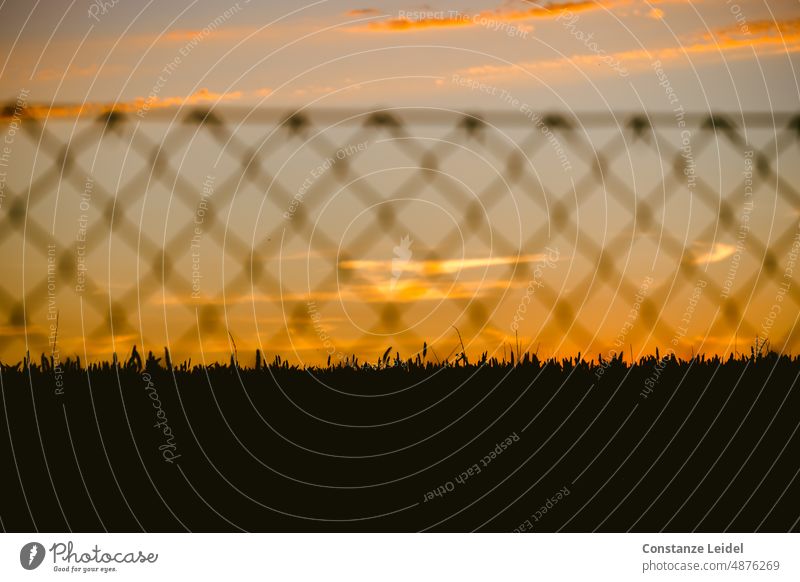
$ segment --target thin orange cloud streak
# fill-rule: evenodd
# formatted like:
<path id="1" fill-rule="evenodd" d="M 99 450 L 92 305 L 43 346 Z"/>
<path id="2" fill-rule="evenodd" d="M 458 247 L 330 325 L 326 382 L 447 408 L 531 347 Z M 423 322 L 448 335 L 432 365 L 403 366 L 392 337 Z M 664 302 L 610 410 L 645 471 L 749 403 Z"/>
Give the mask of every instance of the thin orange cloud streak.
<path id="1" fill-rule="evenodd" d="M 577 54 L 569 57 L 519 63 L 518 65 L 486 65 L 471 67 L 458 72 L 477 77 L 498 77 L 517 76 L 524 73 L 519 67 L 528 71 L 547 70 L 560 70 L 568 63 L 587 66 L 593 66 L 611 58 L 635 70 L 637 66 L 641 69 L 648 68 L 653 61 L 674 61 L 687 56 L 731 52 L 751 56 L 745 49 L 754 49 L 762 55 L 783 54 L 800 50 L 800 18 L 780 22 L 764 21 L 755 22 L 750 25 L 750 35 L 744 34 L 736 27 L 719 29 L 713 33 L 703 35 L 701 41 L 688 44 L 647 50 L 640 49 L 598 54 Z"/>
<path id="2" fill-rule="evenodd" d="M 561 3 L 550 3 L 521 10 L 507 10 L 501 9 L 487 10 L 472 14 L 464 14 L 453 11 L 419 11 L 419 17 L 412 17 L 402 16 L 347 29 L 356 32 L 405 32 L 436 28 L 464 28 L 482 26 L 494 22 L 510 22 L 537 19 L 551 19 L 567 12 L 575 13 L 598 9 L 605 3 L 587 0 L 578 0 L 573 2 Z"/>
<path id="3" fill-rule="evenodd" d="M 627 7 L 633 4 L 640 4 L 639 0 L 575 0 L 570 2 L 559 3 L 553 2 L 533 5 L 526 9 L 509 9 L 501 8 L 486 10 L 472 14 L 449 11 L 420 10 L 415 12 L 409 11 L 409 15 L 403 14 L 396 17 L 346 29 L 355 32 L 382 32 L 386 33 L 411 32 L 435 28 L 465 28 L 496 25 L 507 23 L 538 19 L 554 19 L 563 15 L 580 13 L 605 9 L 610 10 Z M 651 0 L 645 4 L 651 7 L 647 17 L 659 19 L 663 17 L 664 11 L 651 5 L 668 3 L 685 4 L 691 0 Z M 380 14 L 377 9 L 360 9 L 356 11 L 351 11 L 351 15 Z"/>
<path id="4" fill-rule="evenodd" d="M 379 15 L 383 13 L 379 10 L 374 8 L 362 8 L 358 9 L 353 9 L 346 12 L 347 16 L 357 17 L 362 16 Z"/>
<path id="5" fill-rule="evenodd" d="M 503 265 L 532 263 L 538 261 L 548 260 L 548 256 L 544 254 L 534 254 L 530 255 L 493 257 L 465 259 L 411 261 L 395 266 L 391 260 L 352 260 L 340 262 L 340 267 L 351 270 L 384 272 L 388 274 L 392 273 L 392 269 L 399 269 L 406 272 L 429 275 L 457 273 L 462 270 Z"/>
<path id="6" fill-rule="evenodd" d="M 39 70 L 34 77 L 38 81 L 47 81 L 58 80 L 64 78 L 69 78 L 92 77 L 97 76 L 99 69 L 98 64 L 92 64 L 85 67 L 71 66 L 66 72 L 62 69 L 54 68 L 50 68 Z"/>
<path id="7" fill-rule="evenodd" d="M 106 102 L 88 102 L 81 104 L 56 105 L 50 106 L 31 104 L 24 109 L 24 115 L 33 118 L 68 118 L 84 116 L 96 116 L 113 111 L 120 113 L 136 113 L 144 110 L 163 109 L 185 105 L 195 105 L 207 103 L 238 101 L 248 97 L 264 97 L 272 94 L 272 89 L 264 87 L 253 91 L 244 91 L 216 92 L 203 88 L 187 96 L 149 97 L 138 97 L 130 101 L 122 101 L 114 103 Z M 10 113 L 0 113 L 0 120 L 10 118 Z"/>
<path id="8" fill-rule="evenodd" d="M 734 254 L 736 247 L 732 245 L 724 243 L 715 243 L 710 250 L 699 254 L 689 259 L 692 264 L 699 265 L 709 263 L 714 263 L 722 261 Z"/>
<path id="9" fill-rule="evenodd" d="M 405 277 L 393 284 L 389 278 L 377 279 L 365 283 L 351 284 L 338 290 L 322 291 L 285 291 L 280 293 L 230 294 L 224 297 L 212 297 L 202 298 L 198 304 L 220 306 L 263 304 L 268 305 L 315 302 L 342 302 L 354 305 L 369 303 L 417 303 L 423 301 L 435 301 L 478 298 L 499 298 L 505 291 L 526 287 L 528 282 L 493 280 L 483 280 L 456 282 L 448 281 L 434 281 L 429 279 L 413 277 Z M 158 306 L 169 306 L 186 305 L 186 296 L 170 295 L 165 297 L 152 297 L 151 304 Z"/>
<path id="10" fill-rule="evenodd" d="M 154 97 L 145 99 L 139 98 L 134 102 L 138 106 L 147 105 L 147 109 L 158 108 L 165 108 L 183 105 L 193 105 L 203 103 L 230 101 L 241 100 L 244 95 L 243 91 L 236 91 L 221 93 L 211 91 L 207 88 L 203 88 L 190 95 L 183 97 L 179 96 L 167 97 L 162 98 L 158 97 Z"/>

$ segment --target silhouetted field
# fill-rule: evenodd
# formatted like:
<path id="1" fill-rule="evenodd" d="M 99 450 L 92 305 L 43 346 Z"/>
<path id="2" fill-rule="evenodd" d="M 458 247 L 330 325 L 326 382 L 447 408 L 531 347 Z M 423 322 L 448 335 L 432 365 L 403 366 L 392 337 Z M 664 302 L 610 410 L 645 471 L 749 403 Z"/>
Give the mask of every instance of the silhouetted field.
<path id="1" fill-rule="evenodd" d="M 3 483 L 0 519 L 6 531 L 473 531 L 778 531 L 799 530 L 800 402 L 796 388 L 800 358 L 755 352 L 737 359 L 649 357 L 630 365 L 621 359 L 592 361 L 579 358 L 541 361 L 529 353 L 514 363 L 487 358 L 471 363 L 463 353 L 453 362 L 429 362 L 430 353 L 405 360 L 388 352 L 368 365 L 353 359 L 333 366 L 298 368 L 276 358 L 267 366 L 258 354 L 255 366 L 215 365 L 205 368 L 152 357 L 82 367 L 74 360 L 2 365 L 0 443 Z"/>

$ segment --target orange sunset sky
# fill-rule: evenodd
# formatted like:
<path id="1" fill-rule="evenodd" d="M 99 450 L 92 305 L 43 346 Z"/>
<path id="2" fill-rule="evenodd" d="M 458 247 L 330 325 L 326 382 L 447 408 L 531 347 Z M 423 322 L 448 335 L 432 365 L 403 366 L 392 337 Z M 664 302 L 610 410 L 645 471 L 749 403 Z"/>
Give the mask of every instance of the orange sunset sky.
<path id="1" fill-rule="evenodd" d="M 461 333 L 469 354 L 502 353 L 517 344 L 546 356 L 623 350 L 627 356 L 674 348 L 679 355 L 744 351 L 760 336 L 778 350 L 797 351 L 798 277 L 794 264 L 800 245 L 798 137 L 800 4 L 791 0 L 622 0 L 554 2 L 298 2 L 17 0 L 0 3 L 0 97 L 6 105 L 0 128 L 0 251 L 8 264 L 0 284 L 0 361 L 48 350 L 57 313 L 59 355 L 96 359 L 129 352 L 132 344 L 159 352 L 169 345 L 175 359 L 225 360 L 235 347 L 246 364 L 256 348 L 294 362 L 317 363 L 354 354 L 373 360 L 389 346 L 410 357 L 427 341 L 440 359 L 453 354 Z M 710 112 L 723 114 L 732 132 L 703 132 L 700 127 Z M 633 135 L 629 121 L 651 118 L 657 134 Z M 216 122 L 186 124 L 187 114 L 200 110 Z M 464 129 L 464 115 L 482 118 L 476 134 Z M 568 130 L 538 113 L 570 120 Z M 691 174 L 674 170 L 683 153 Z M 302 124 L 280 124 L 297 110 Z"/>

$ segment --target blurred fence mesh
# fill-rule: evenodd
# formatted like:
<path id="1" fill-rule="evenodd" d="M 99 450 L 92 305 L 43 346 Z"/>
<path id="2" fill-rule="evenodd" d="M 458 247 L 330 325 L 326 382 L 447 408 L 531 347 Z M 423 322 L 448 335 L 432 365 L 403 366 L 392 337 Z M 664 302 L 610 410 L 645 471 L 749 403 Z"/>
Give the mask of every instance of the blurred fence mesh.
<path id="1" fill-rule="evenodd" d="M 786 114 L 752 113 L 741 115 L 467 113 L 442 109 L 400 108 L 364 111 L 176 110 L 60 116 L 16 108 L 7 106 L 0 127 L 5 136 L 0 197 L 0 247 L 7 264 L 0 286 L 0 358 L 17 360 L 24 350 L 46 351 L 58 320 L 58 345 L 65 351 L 102 357 L 135 344 L 213 359 L 230 352 L 233 338 L 240 351 L 253 348 L 314 361 L 352 353 L 371 357 L 386 346 L 412 353 L 426 341 L 444 358 L 454 345 L 453 324 L 462 332 L 469 351 L 500 350 L 507 340 L 563 354 L 618 349 L 638 353 L 668 346 L 680 352 L 744 350 L 758 335 L 778 349 L 796 349 L 798 210 L 800 117 Z"/>

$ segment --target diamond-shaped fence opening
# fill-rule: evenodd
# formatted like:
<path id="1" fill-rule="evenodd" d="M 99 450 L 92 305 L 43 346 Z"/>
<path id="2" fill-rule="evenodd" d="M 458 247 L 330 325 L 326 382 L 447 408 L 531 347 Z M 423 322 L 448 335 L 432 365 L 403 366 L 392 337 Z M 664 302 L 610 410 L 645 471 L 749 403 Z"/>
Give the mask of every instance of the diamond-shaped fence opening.
<path id="1" fill-rule="evenodd" d="M 681 353 L 742 351 L 758 335 L 782 350 L 796 349 L 798 209 L 798 116 L 757 114 L 687 116 L 685 128 L 668 116 L 477 113 L 405 108 L 357 112 L 309 110 L 299 112 L 210 110 L 153 113 L 144 118 L 113 111 L 93 119 L 45 120 L 6 107 L 1 127 L 20 126 L 3 161 L 0 200 L 0 250 L 8 261 L 0 289 L 0 358 L 12 360 L 26 350 L 46 352 L 56 332 L 60 350 L 100 358 L 140 343 L 156 352 L 169 343 L 173 354 L 225 360 L 234 337 L 240 352 L 257 349 L 311 362 L 354 354 L 372 360 L 388 346 L 412 356 L 425 340 L 446 358 L 458 344 L 452 326 L 458 326 L 470 351 L 501 350 L 505 342 L 559 354 L 625 349 L 641 354 L 661 346 Z"/>

